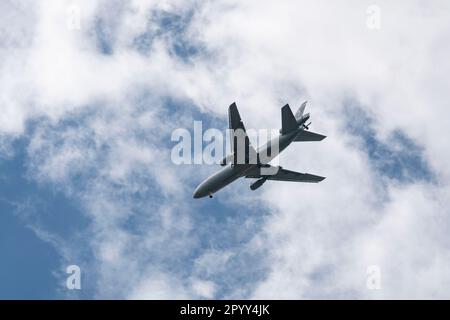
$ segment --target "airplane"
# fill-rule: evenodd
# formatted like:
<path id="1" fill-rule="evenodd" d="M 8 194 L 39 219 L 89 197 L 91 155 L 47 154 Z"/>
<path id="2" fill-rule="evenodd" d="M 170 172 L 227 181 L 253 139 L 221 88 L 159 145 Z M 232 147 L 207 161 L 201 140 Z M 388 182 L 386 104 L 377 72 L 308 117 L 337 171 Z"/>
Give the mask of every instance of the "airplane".
<path id="1" fill-rule="evenodd" d="M 231 149 L 232 153 L 224 158 L 220 163 L 223 168 L 206 179 L 198 185 L 193 194 L 193 198 L 202 198 L 208 196 L 212 199 L 212 195 L 241 177 L 258 179 L 249 186 L 252 192 L 262 186 L 267 180 L 316 183 L 323 181 L 325 177 L 304 173 L 296 172 L 284 169 L 279 166 L 275 167 L 270 165 L 269 162 L 285 149 L 293 142 L 310 141 L 322 141 L 326 136 L 309 131 L 309 127 L 311 123 L 306 124 L 310 117 L 310 113 L 304 114 L 305 107 L 307 102 L 304 102 L 299 108 L 295 115 L 288 104 L 282 107 L 281 112 L 282 125 L 279 136 L 273 139 L 256 150 L 251 144 L 240 116 L 236 103 L 231 104 L 228 109 Z"/>

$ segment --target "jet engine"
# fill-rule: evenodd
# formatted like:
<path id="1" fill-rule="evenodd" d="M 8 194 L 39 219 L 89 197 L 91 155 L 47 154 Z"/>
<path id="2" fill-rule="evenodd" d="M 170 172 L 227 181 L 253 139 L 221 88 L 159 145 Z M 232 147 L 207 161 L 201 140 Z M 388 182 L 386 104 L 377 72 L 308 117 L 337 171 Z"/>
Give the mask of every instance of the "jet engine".
<path id="1" fill-rule="evenodd" d="M 263 185 L 267 180 L 266 178 L 262 178 L 254 182 L 250 185 L 250 189 L 253 191 L 257 189 Z"/>

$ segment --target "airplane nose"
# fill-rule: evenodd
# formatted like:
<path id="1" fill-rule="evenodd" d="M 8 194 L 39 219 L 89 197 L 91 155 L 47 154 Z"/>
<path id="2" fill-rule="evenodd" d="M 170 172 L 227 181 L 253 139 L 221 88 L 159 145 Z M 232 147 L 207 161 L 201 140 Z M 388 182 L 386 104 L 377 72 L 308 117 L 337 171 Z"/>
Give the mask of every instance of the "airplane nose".
<path id="1" fill-rule="evenodd" d="M 201 198 L 205 197 L 209 195 L 209 191 L 208 182 L 206 181 L 204 181 L 196 188 L 193 194 L 193 198 Z"/>
<path id="2" fill-rule="evenodd" d="M 199 186 L 195 189 L 195 190 L 193 194 L 193 198 L 198 199 L 196 198 L 201 198 L 205 196 L 202 191 L 201 185 Z"/>
<path id="3" fill-rule="evenodd" d="M 199 189 L 196 189 L 193 194 L 193 198 L 198 199 L 196 198 L 200 198 L 200 194 L 198 190 Z"/>

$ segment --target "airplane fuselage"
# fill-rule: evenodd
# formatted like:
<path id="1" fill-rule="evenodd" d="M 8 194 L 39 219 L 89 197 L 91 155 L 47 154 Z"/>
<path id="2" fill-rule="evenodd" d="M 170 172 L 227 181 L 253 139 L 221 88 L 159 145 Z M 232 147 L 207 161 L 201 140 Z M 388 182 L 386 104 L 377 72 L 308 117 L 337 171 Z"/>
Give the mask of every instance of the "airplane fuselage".
<path id="1" fill-rule="evenodd" d="M 194 198 L 200 198 L 208 196 L 212 197 L 212 195 L 241 177 L 246 176 L 247 173 L 268 163 L 276 157 L 293 142 L 296 137 L 303 129 L 299 128 L 286 134 L 282 134 L 263 145 L 257 151 L 258 155 L 260 155 L 260 163 L 242 164 L 237 165 L 229 164 L 203 181 L 194 191 Z M 278 143 L 278 149 L 276 146 Z"/>

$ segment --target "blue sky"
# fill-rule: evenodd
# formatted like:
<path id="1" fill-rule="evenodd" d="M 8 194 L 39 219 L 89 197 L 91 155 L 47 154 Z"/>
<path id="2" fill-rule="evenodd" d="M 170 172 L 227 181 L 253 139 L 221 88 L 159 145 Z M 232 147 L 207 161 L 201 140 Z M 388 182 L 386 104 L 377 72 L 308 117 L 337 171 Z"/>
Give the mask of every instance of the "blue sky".
<path id="1" fill-rule="evenodd" d="M 0 111 L 0 299 L 41 299 L 288 298 L 415 298 L 448 297 L 450 253 L 448 249 L 448 152 L 442 146 L 449 127 L 446 122 L 448 90 L 432 83 L 443 83 L 450 65 L 442 61 L 438 69 L 431 62 L 450 50 L 443 40 L 449 38 L 446 2 L 424 8 L 420 0 L 396 5 L 380 1 L 381 25 L 377 30 L 366 24 L 368 4 L 355 3 L 340 7 L 328 2 L 288 1 L 282 7 L 271 1 L 262 7 L 259 3 L 182 1 L 167 2 L 79 1 L 47 5 L 8 1 L 1 4 L 0 41 Z M 280 165 L 288 169 L 327 176 L 324 182 L 316 185 L 269 182 L 255 192 L 249 190 L 250 181 L 238 181 L 211 199 L 192 199 L 192 193 L 197 184 L 220 167 L 204 165 L 175 165 L 171 159 L 171 133 L 179 127 L 193 132 L 193 121 L 202 121 L 203 129 L 216 128 L 225 132 L 227 124 L 226 106 L 236 101 L 247 128 L 280 128 L 280 107 L 288 102 L 294 110 L 306 99 L 312 116 L 312 130 L 329 136 L 321 143 L 294 143 L 280 158 Z M 81 290 L 68 290 L 65 285 L 67 265 L 79 265 L 82 272 Z M 376 291 L 366 287 L 367 267 L 375 265 L 381 269 L 382 287 Z M 69 23 L 79 19 L 79 28 Z M 401 14 L 406 6 L 410 15 Z"/>
<path id="2" fill-rule="evenodd" d="M 44 241 L 37 236 L 33 230 L 32 224 L 42 224 L 70 238 L 70 232 L 83 226 L 83 218 L 73 202 L 54 190 L 39 186 L 26 178 L 26 141 L 21 140 L 14 143 L 14 156 L 1 159 L 2 182 L 1 191 L 1 222 L 2 248 L 1 281 L 2 285 L 1 295 L 3 299 L 15 298 L 40 299 L 57 298 L 60 285 L 54 273 L 60 270 L 60 255 L 51 244 Z M 31 215 L 32 222 L 27 221 Z"/>
<path id="3" fill-rule="evenodd" d="M 72 293 L 64 291 L 64 286 L 61 282 L 65 274 L 61 264 L 64 260 L 54 245 L 36 235 L 34 228 L 46 230 L 64 242 L 86 244 L 75 235 L 87 231 L 90 223 L 78 201 L 66 195 L 60 188 L 46 183 L 40 184 L 30 178 L 29 156 L 26 152 L 30 142 L 25 136 L 12 144 L 13 155 L 2 159 L 1 165 L 2 179 L 1 199 L 2 217 L 2 253 L 6 262 L 2 264 L 2 298 L 53 299 L 70 297 Z M 197 203 L 189 198 L 196 182 L 200 181 L 203 177 L 197 177 L 182 191 L 185 205 L 194 208 L 192 219 L 196 227 L 195 236 L 196 242 L 188 253 L 169 262 L 172 268 L 180 269 L 180 274 L 192 272 L 192 264 L 205 248 L 215 248 L 219 250 L 231 250 L 250 240 L 253 232 L 258 231 L 265 216 L 269 213 L 267 209 L 255 203 L 250 206 L 228 205 L 219 198 L 205 203 Z M 395 150 L 388 144 L 376 139 L 370 119 L 361 110 L 353 108 L 348 112 L 358 117 L 349 119 L 347 124 L 354 135 L 360 138 L 371 164 L 380 175 L 404 183 L 424 179 L 431 179 L 431 174 L 422 157 L 421 150 L 400 133 L 393 133 L 393 138 L 400 147 Z M 219 273 L 219 278 L 215 278 L 220 288 L 216 293 L 219 298 L 228 294 L 237 286 L 246 286 L 260 280 L 267 272 L 265 265 L 252 262 L 264 259 L 264 252 L 244 252 L 235 257 L 231 268 L 240 270 L 239 274 Z M 226 127 L 226 121 L 196 111 L 188 104 L 184 104 L 187 109 L 180 108 L 183 102 L 167 100 L 166 106 L 169 113 L 202 121 L 205 127 Z M 136 203 L 145 203 L 148 199 L 161 196 L 158 190 L 153 188 L 151 179 L 148 183 L 149 192 L 142 194 L 130 194 L 120 186 L 116 186 L 119 192 L 125 192 L 124 198 Z M 60 132 L 74 127 L 85 131 L 84 116 L 76 116 L 63 121 L 60 125 L 50 127 L 50 134 Z M 73 193 L 84 192 L 85 186 L 91 178 L 95 179 L 95 172 L 83 173 L 72 176 Z M 139 217 L 133 216 L 124 223 L 124 230 L 132 233 L 139 232 Z M 74 296 L 83 298 L 95 298 L 95 291 L 88 286 Z M 90 247 L 78 248 L 87 258 L 83 265 L 93 263 L 90 256 Z M 255 225 L 242 231 L 242 225 L 250 215 Z M 168 137 L 161 137 L 163 147 L 170 149 L 173 144 Z M 44 126 L 38 122 L 29 126 L 29 135 L 33 135 L 33 128 Z M 94 161 L 103 162 L 102 155 Z M 214 167 L 207 170 L 212 171 L 219 169 Z M 141 214 L 140 208 L 135 215 Z M 246 184 L 240 181 L 235 184 Z"/>

